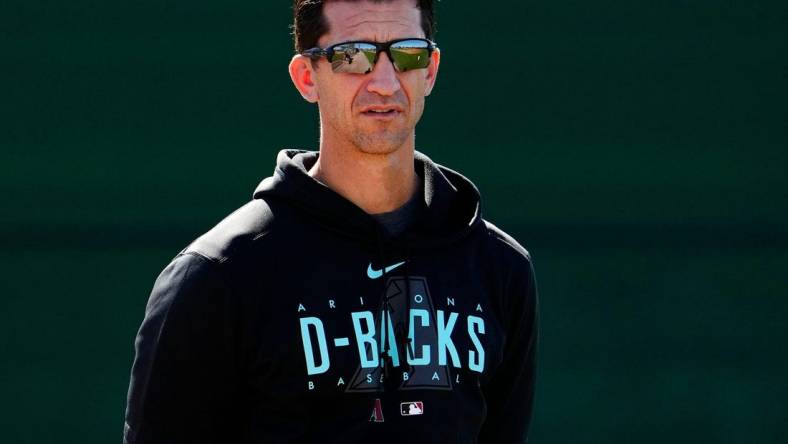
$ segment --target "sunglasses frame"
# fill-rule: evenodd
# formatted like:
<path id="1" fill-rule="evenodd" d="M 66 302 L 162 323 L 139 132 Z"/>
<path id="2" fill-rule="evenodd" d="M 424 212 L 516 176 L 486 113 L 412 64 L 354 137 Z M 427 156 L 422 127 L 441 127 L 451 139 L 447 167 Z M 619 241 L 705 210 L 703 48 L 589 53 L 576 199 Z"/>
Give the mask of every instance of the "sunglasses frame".
<path id="1" fill-rule="evenodd" d="M 408 41 L 419 41 L 427 43 L 427 47 L 429 60 L 428 65 L 423 68 L 415 68 L 418 69 L 424 69 L 428 67 L 431 62 L 431 56 L 434 51 L 438 49 L 437 44 L 429 39 L 421 38 L 404 38 L 392 40 L 387 42 L 376 42 L 359 40 L 342 42 L 331 45 L 325 48 L 315 47 L 303 51 L 301 55 L 316 59 L 325 56 L 330 64 L 335 53 L 334 48 L 338 46 L 350 44 L 357 44 L 362 43 L 371 45 L 376 48 L 375 58 L 372 62 L 372 69 L 377 64 L 381 52 L 385 52 L 397 72 L 404 72 L 409 70 L 400 71 L 397 67 L 391 53 L 391 46 L 397 43 Z M 366 74 L 371 71 L 363 73 L 352 73 L 355 74 Z"/>

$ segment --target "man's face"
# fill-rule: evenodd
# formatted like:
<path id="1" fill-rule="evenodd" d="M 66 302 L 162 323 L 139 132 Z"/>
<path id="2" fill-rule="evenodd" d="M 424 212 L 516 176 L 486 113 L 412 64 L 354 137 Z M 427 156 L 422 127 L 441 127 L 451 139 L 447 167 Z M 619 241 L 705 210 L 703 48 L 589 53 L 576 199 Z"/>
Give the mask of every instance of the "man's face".
<path id="1" fill-rule="evenodd" d="M 350 144 L 362 152 L 373 154 L 384 154 L 392 152 L 403 146 L 414 134 L 414 129 L 423 112 L 425 97 L 431 91 L 437 71 L 439 56 L 436 50 L 433 55 L 430 67 L 397 73 L 385 52 L 381 53 L 373 70 L 367 74 L 334 73 L 325 57 L 318 60 L 314 75 L 321 120 L 323 139 L 333 143 Z M 361 41 L 386 42 L 395 39 L 425 37 L 421 25 L 421 14 L 414 0 L 400 0 L 386 3 L 332 1 L 324 4 L 324 14 L 329 26 L 329 32 L 319 38 L 318 45 L 324 48 L 334 44 L 349 41 Z M 390 107 L 393 111 L 384 114 L 372 112 L 371 107 L 375 107 L 379 110 Z"/>

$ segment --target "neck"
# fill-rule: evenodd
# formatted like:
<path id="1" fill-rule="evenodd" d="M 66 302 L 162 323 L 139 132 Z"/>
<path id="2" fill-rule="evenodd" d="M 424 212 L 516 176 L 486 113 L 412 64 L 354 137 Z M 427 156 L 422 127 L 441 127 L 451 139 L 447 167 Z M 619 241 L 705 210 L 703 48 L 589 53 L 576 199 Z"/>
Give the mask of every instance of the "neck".
<path id="1" fill-rule="evenodd" d="M 353 146 L 328 144 L 321 140 L 319 159 L 309 171 L 310 175 L 350 201 L 370 215 L 392 211 L 402 206 L 410 199 L 417 189 L 417 180 L 414 167 L 414 136 L 407 142 L 393 152 L 381 154 L 364 152 Z"/>

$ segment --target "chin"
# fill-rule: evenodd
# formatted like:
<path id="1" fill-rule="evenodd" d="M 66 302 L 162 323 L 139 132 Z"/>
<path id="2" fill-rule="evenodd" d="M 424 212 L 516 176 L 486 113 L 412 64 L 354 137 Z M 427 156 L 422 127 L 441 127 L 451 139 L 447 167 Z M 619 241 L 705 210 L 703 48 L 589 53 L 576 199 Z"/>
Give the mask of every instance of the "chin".
<path id="1" fill-rule="evenodd" d="M 359 146 L 358 148 L 362 153 L 374 155 L 385 155 L 393 153 L 397 151 L 402 146 L 391 147 L 393 146 L 384 146 L 379 145 L 375 146 Z"/>
<path id="2" fill-rule="evenodd" d="M 409 139 L 409 134 L 400 134 L 402 133 L 388 134 L 367 135 L 358 133 L 354 137 L 355 141 L 354 145 L 362 152 L 368 154 L 377 154 L 379 155 L 392 153 L 406 146 Z"/>

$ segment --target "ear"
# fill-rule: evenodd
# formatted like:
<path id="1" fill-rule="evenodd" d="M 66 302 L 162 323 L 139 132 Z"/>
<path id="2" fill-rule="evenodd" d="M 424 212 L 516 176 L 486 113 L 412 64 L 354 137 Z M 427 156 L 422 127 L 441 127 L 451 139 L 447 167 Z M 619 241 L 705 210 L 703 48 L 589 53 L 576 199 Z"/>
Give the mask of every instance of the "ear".
<path id="1" fill-rule="evenodd" d="M 305 100 L 311 103 L 316 103 L 318 100 L 318 95 L 317 86 L 315 82 L 315 75 L 311 61 L 308 57 L 300 55 L 295 55 L 291 60 L 289 67 L 289 74 L 294 85 Z"/>
<path id="2" fill-rule="evenodd" d="M 426 80 L 427 82 L 425 92 L 425 96 L 429 96 L 435 84 L 440 63 L 440 49 L 435 49 L 431 55 L 431 59 L 430 64 L 427 68 Z"/>

